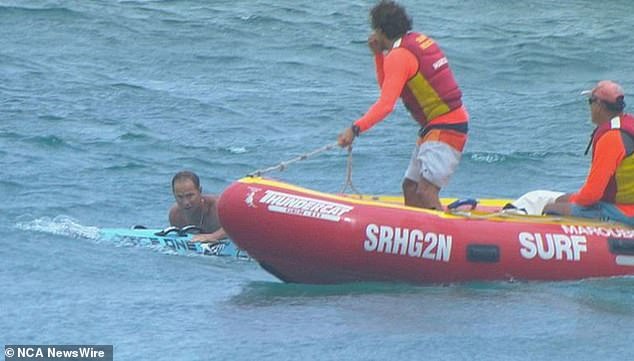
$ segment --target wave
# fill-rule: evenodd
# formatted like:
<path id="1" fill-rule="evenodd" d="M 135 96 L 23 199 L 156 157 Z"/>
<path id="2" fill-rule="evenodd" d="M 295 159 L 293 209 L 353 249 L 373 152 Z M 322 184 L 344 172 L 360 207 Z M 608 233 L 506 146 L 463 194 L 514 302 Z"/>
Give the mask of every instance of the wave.
<path id="1" fill-rule="evenodd" d="M 16 223 L 15 228 L 26 231 L 35 231 L 49 234 L 65 236 L 75 238 L 85 238 L 95 240 L 99 239 L 100 233 L 98 227 L 84 226 L 74 219 L 70 217 L 61 215 L 53 218 L 47 217 L 40 218 L 30 221 Z"/>
<path id="2" fill-rule="evenodd" d="M 14 134 L 13 135 L 16 140 L 21 140 L 25 142 L 23 143 L 31 144 L 38 148 L 55 149 L 59 150 L 64 149 L 76 151 L 85 151 L 80 147 L 72 144 L 60 137 L 56 135 L 46 135 L 30 136 L 26 136 L 22 134 Z"/>
<path id="3" fill-rule="evenodd" d="M 251 281 L 243 288 L 242 292 L 232 298 L 232 302 L 239 305 L 260 306 L 267 306 L 278 303 L 287 303 L 290 298 L 295 302 L 306 301 L 328 297 L 335 297 L 365 295 L 370 295 L 374 294 L 383 295 L 415 294 L 424 291 L 423 287 L 406 284 L 390 283 L 373 283 L 369 282 L 337 285 L 310 285 L 274 282 L 258 281 Z"/>
<path id="4" fill-rule="evenodd" d="M 250 59 L 244 56 L 242 56 L 227 54 L 221 55 L 223 54 L 193 54 L 193 58 L 196 60 L 207 61 L 217 63 L 224 63 L 231 64 L 245 61 L 249 61 Z"/>
<path id="5" fill-rule="evenodd" d="M 46 114 L 42 115 L 38 115 L 38 119 L 48 121 L 57 122 L 67 120 L 67 118 L 51 114 Z"/>
<path id="6" fill-rule="evenodd" d="M 56 148 L 60 148 L 69 146 L 69 144 L 61 138 L 54 135 L 45 135 L 43 136 L 35 136 L 28 138 L 29 141 L 36 144 Z"/>
<path id="7" fill-rule="evenodd" d="M 283 25 L 290 25 L 295 22 L 285 19 L 281 19 L 276 16 L 263 15 L 255 14 L 249 14 L 247 15 L 240 16 L 240 20 L 246 23 L 250 26 L 259 25 L 272 25 L 276 27 L 280 27 Z"/>
<path id="8" fill-rule="evenodd" d="M 130 162 L 123 164 L 119 164 L 106 167 L 102 167 L 102 169 L 110 171 L 130 170 L 141 169 L 145 169 L 149 167 L 146 163 L 141 163 Z"/>
<path id="9" fill-rule="evenodd" d="M 48 234 L 62 236 L 77 239 L 86 239 L 94 241 L 97 243 L 105 242 L 112 244 L 116 247 L 137 247 L 148 248 L 163 254 L 174 255 L 181 255 L 189 257 L 200 256 L 195 254 L 180 254 L 176 251 L 167 247 L 156 245 L 141 245 L 137 242 L 130 241 L 124 238 L 110 241 L 104 238 L 99 227 L 81 225 L 77 220 L 67 216 L 61 215 L 53 218 L 48 217 L 44 217 L 24 222 L 19 222 L 15 224 L 15 228 L 24 231 L 33 231 Z"/>
<path id="10" fill-rule="evenodd" d="M 13 6 L 4 6 L 0 5 L 0 12 L 7 13 L 23 13 L 29 16 L 41 14 L 42 15 L 53 16 L 59 18 L 79 17 L 83 17 L 83 14 L 81 12 L 75 11 L 65 7 L 41 7 Z"/>
<path id="11" fill-rule="evenodd" d="M 124 82 L 116 82 L 118 83 L 113 83 L 109 85 L 113 88 L 120 89 L 143 90 L 147 90 L 149 89 L 145 87 L 137 84 L 135 84 Z"/>
<path id="12" fill-rule="evenodd" d="M 521 295 L 527 292 L 531 293 L 540 285 L 534 286 L 511 280 L 512 281 L 473 282 L 464 284 L 426 285 L 425 286 L 401 283 L 363 282 L 357 283 L 326 285 L 313 285 L 258 281 L 253 281 L 246 284 L 241 293 L 232 298 L 232 303 L 243 305 L 266 306 L 280 302 L 287 303 L 289 299 L 308 302 L 312 300 L 333 297 L 337 298 L 350 296 L 355 297 L 362 295 L 397 296 L 406 295 L 424 295 L 432 297 L 436 295 L 446 296 L 448 288 L 451 294 L 459 298 L 473 299 L 479 297 L 486 299 L 492 293 L 504 292 L 507 296 L 514 295 Z"/>
<path id="13" fill-rule="evenodd" d="M 133 140 L 131 141 L 151 139 L 150 138 L 150 137 L 145 134 L 127 132 L 117 137 L 117 140 L 126 141 Z"/>
<path id="14" fill-rule="evenodd" d="M 7 180 L 0 180 L 0 185 L 4 191 L 8 194 L 11 194 L 18 191 L 24 185 L 15 181 Z M 0 155 L 4 156 L 8 154 L 7 152 L 1 151 L 0 150 Z"/>
<path id="15" fill-rule="evenodd" d="M 243 154 L 248 152 L 247 148 L 243 146 L 229 146 L 222 149 L 225 150 L 232 154 Z"/>
<path id="16" fill-rule="evenodd" d="M 463 158 L 477 163 L 499 163 L 523 161 L 542 161 L 546 159 L 559 159 L 563 157 L 569 157 L 573 158 L 578 156 L 578 152 L 560 152 L 538 151 L 534 151 L 530 152 L 511 152 L 507 153 L 487 152 L 466 152 L 463 156 Z"/>

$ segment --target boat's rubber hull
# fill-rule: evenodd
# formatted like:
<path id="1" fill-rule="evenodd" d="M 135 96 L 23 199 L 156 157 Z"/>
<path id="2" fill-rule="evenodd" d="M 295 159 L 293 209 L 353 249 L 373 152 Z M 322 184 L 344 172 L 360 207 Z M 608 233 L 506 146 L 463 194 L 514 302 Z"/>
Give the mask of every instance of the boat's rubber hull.
<path id="1" fill-rule="evenodd" d="M 245 178 L 232 184 L 224 191 L 218 204 L 220 220 L 225 230 L 238 246 L 245 250 L 267 270 L 283 281 L 318 284 L 364 281 L 388 281 L 422 283 L 448 283 L 478 280 L 566 280 L 634 274 L 634 230 L 623 226 L 575 219 L 559 219 L 544 217 L 471 213 L 459 215 L 354 199 L 314 191 L 275 181 L 259 178 Z"/>

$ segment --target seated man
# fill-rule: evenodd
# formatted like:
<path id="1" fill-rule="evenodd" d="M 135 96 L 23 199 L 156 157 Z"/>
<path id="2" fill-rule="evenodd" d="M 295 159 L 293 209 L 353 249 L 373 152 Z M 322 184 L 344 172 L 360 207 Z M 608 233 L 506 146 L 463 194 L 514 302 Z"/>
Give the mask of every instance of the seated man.
<path id="1" fill-rule="evenodd" d="M 199 242 L 215 242 L 221 239 L 228 238 L 219 221 L 216 207 L 217 197 L 209 194 L 202 194 L 202 189 L 199 178 L 195 173 L 188 171 L 180 171 L 172 178 L 172 190 L 176 202 L 171 208 L 169 212 L 169 221 L 171 226 L 175 226 L 181 228 L 190 225 L 196 226 L 201 229 L 201 233 L 193 236 L 192 241 Z"/>
<path id="2" fill-rule="evenodd" d="M 592 160 L 590 170 L 585 183 L 577 193 L 560 196 L 554 203 L 545 206 L 544 213 L 551 213 L 619 222 L 634 226 L 634 117 L 623 112 L 625 106 L 623 89 L 617 83 L 610 81 L 601 81 L 592 90 L 587 92 L 591 113 L 592 122 L 596 125 L 588 150 L 592 145 Z"/>

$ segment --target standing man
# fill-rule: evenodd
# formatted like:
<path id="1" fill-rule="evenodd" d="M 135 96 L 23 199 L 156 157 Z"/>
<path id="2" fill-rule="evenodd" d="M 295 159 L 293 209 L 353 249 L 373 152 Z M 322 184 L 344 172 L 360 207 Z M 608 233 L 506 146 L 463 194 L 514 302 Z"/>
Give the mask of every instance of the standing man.
<path id="1" fill-rule="evenodd" d="M 555 203 L 545 206 L 544 212 L 571 216 L 609 220 L 624 223 L 634 227 L 634 116 L 624 113 L 625 104 L 623 88 L 613 81 L 605 80 L 599 82 L 591 91 L 587 91 L 592 121 L 596 126 L 592 136 L 591 142 L 588 147 L 592 146 L 592 160 L 588 176 L 585 183 L 577 193 L 560 196 Z"/>
<path id="2" fill-rule="evenodd" d="M 369 129 L 392 112 L 399 96 L 415 121 L 420 124 L 419 137 L 410 161 L 402 186 L 406 205 L 425 208 L 442 209 L 439 197 L 440 189 L 447 185 L 459 162 L 467 139 L 468 121 L 468 114 L 462 103 L 462 94 L 443 52 L 433 39 L 419 33 L 411 32 L 412 22 L 404 8 L 393 1 L 383 0 L 373 7 L 370 13 L 372 32 L 368 40 L 369 47 L 374 55 L 377 78 L 381 91 L 379 98 L 360 119 L 356 120 L 351 127 L 345 129 L 338 135 L 338 143 L 342 148 L 351 145 L 355 137 Z"/>
<path id="3" fill-rule="evenodd" d="M 227 236 L 219 221 L 217 210 L 217 196 L 206 194 L 202 194 L 202 189 L 199 178 L 195 173 L 188 171 L 180 171 L 172 178 L 172 190 L 176 202 L 171 208 L 169 212 L 169 219 L 170 225 L 182 228 L 189 225 L 193 225 L 201 229 L 201 233 L 193 236 L 191 241 L 202 242 L 215 242 L 222 239 L 227 238 Z"/>

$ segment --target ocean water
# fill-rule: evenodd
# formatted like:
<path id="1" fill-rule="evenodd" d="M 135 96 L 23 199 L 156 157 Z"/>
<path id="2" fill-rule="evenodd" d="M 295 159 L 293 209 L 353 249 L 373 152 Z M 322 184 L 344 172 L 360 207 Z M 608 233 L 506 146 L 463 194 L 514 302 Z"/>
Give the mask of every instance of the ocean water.
<path id="1" fill-rule="evenodd" d="M 625 360 L 634 358 L 634 279 L 626 278 L 556 283 L 478 283 L 438 286 L 417 286 L 398 284 L 362 284 L 327 286 L 283 284 L 253 262 L 177 255 L 160 250 L 106 243 L 93 237 L 101 227 L 165 226 L 172 199 L 169 180 L 176 171 L 189 168 L 200 174 L 205 192 L 218 193 L 239 177 L 334 142 L 339 131 L 361 115 L 377 96 L 372 59 L 366 45 L 370 1 L 240 0 L 135 1 L 113 0 L 62 1 L 48 0 L 0 1 L 0 226 L 4 233 L 0 241 L 0 344 L 113 344 L 115 360 Z M 587 102 L 578 94 L 602 79 L 615 79 L 634 95 L 633 7 L 630 1 L 445 1 L 403 0 L 417 29 L 435 38 L 445 51 L 462 88 L 471 119 L 470 139 L 460 166 L 443 196 L 515 197 L 534 189 L 573 191 L 583 183 L 590 158 L 582 156 L 591 130 Z M 364 193 L 398 194 L 417 128 L 400 103 L 391 116 L 355 142 L 353 184 Z M 344 186 L 347 153 L 333 149 L 270 176 L 331 193 Z"/>

